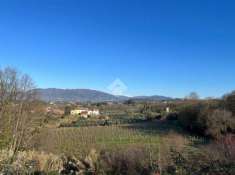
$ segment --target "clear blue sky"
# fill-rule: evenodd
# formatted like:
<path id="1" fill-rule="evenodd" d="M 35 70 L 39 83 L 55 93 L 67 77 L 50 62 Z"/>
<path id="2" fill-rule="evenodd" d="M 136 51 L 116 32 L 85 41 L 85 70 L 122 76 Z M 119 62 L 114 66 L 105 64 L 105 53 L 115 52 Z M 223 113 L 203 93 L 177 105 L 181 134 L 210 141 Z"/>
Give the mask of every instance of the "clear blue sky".
<path id="1" fill-rule="evenodd" d="M 87 88 L 107 91 L 107 87 L 118 77 L 128 88 L 126 95 L 149 95 L 156 94 L 177 97 L 183 97 L 191 91 L 197 91 L 202 97 L 211 96 L 218 96 L 235 89 L 235 1 L 231 0 L 0 0 L 0 67 L 13 66 L 22 71 L 31 75 L 38 87 L 77 88 Z"/>

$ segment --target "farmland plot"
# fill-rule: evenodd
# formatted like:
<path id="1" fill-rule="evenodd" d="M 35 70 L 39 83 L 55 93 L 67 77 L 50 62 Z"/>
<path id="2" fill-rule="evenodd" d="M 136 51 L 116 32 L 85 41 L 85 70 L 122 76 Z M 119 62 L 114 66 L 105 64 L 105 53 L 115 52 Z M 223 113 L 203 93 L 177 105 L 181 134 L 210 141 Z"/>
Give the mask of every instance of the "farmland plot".
<path id="1" fill-rule="evenodd" d="M 36 138 L 37 142 L 35 144 L 38 150 L 42 151 L 51 152 L 58 154 L 63 154 L 74 155 L 81 158 L 87 155 L 90 150 L 94 149 L 98 151 L 107 150 L 114 150 L 121 149 L 136 148 L 145 150 L 149 154 L 154 155 L 156 160 L 158 158 L 160 150 L 168 146 L 178 146 L 180 145 L 185 146 L 189 146 L 189 140 L 191 143 L 200 140 L 200 138 L 196 138 L 181 136 L 178 138 L 174 136 L 172 137 L 164 131 L 164 128 L 156 129 L 156 124 L 151 122 L 146 124 L 142 123 L 137 125 L 101 126 L 87 127 L 55 128 L 49 128 L 42 130 Z M 180 144 L 174 141 L 179 141 L 180 139 Z"/>

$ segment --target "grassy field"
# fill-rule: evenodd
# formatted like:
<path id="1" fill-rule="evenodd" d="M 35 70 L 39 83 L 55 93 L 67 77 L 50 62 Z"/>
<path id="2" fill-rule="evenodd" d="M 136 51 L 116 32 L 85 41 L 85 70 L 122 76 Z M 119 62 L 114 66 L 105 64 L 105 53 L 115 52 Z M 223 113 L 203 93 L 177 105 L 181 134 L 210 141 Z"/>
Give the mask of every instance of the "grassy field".
<path id="1" fill-rule="evenodd" d="M 98 151 L 105 150 L 112 150 L 134 148 L 138 148 L 143 150 L 150 154 L 155 156 L 156 160 L 158 155 L 159 150 L 166 146 L 180 146 L 182 147 L 192 145 L 197 142 L 201 142 L 205 141 L 201 138 L 197 138 L 189 136 L 182 136 L 179 132 L 178 128 L 171 127 L 167 124 L 158 121 L 156 122 L 147 122 L 143 123 L 109 126 L 80 127 L 64 128 L 49 128 L 43 129 L 40 133 L 36 138 L 37 141 L 34 143 L 37 149 L 41 151 L 52 152 L 58 154 L 64 154 L 73 155 L 77 157 L 83 157 L 88 154 L 90 150 L 94 149 Z"/>

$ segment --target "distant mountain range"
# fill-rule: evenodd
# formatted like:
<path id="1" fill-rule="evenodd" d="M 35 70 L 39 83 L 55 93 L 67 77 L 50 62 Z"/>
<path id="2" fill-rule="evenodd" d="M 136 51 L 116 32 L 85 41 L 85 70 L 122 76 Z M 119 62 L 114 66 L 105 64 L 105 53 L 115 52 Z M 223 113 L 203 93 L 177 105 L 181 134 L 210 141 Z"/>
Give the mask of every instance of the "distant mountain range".
<path id="1" fill-rule="evenodd" d="M 132 100 L 139 101 L 157 101 L 165 100 L 169 100 L 173 99 L 169 97 L 155 95 L 153 96 L 141 96 L 133 97 L 121 96 L 117 96 L 107 93 L 95 90 L 85 89 L 65 89 L 50 88 L 46 89 L 35 89 L 41 100 L 48 102 L 54 102 L 58 101 L 69 102 L 96 102 L 115 101 L 124 101 L 132 99 Z"/>

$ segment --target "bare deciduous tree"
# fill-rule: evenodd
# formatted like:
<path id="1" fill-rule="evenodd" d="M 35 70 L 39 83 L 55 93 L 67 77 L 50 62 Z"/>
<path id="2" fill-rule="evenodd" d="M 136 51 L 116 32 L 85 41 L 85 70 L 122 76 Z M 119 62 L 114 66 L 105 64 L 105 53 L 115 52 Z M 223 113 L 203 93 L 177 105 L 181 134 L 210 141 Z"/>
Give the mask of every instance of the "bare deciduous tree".
<path id="1" fill-rule="evenodd" d="M 195 92 L 191 92 L 188 96 L 185 97 L 185 99 L 192 100 L 198 100 L 199 99 L 199 95 Z"/>
<path id="2" fill-rule="evenodd" d="M 4 69 L 0 70 L 0 138 L 6 145 L 13 153 L 13 156 L 25 142 L 26 140 L 30 139 L 31 125 L 31 117 L 33 108 L 32 103 L 35 99 L 36 95 L 33 89 L 35 88 L 34 84 L 32 80 L 28 75 L 20 73 L 14 69 L 9 67 Z"/>

